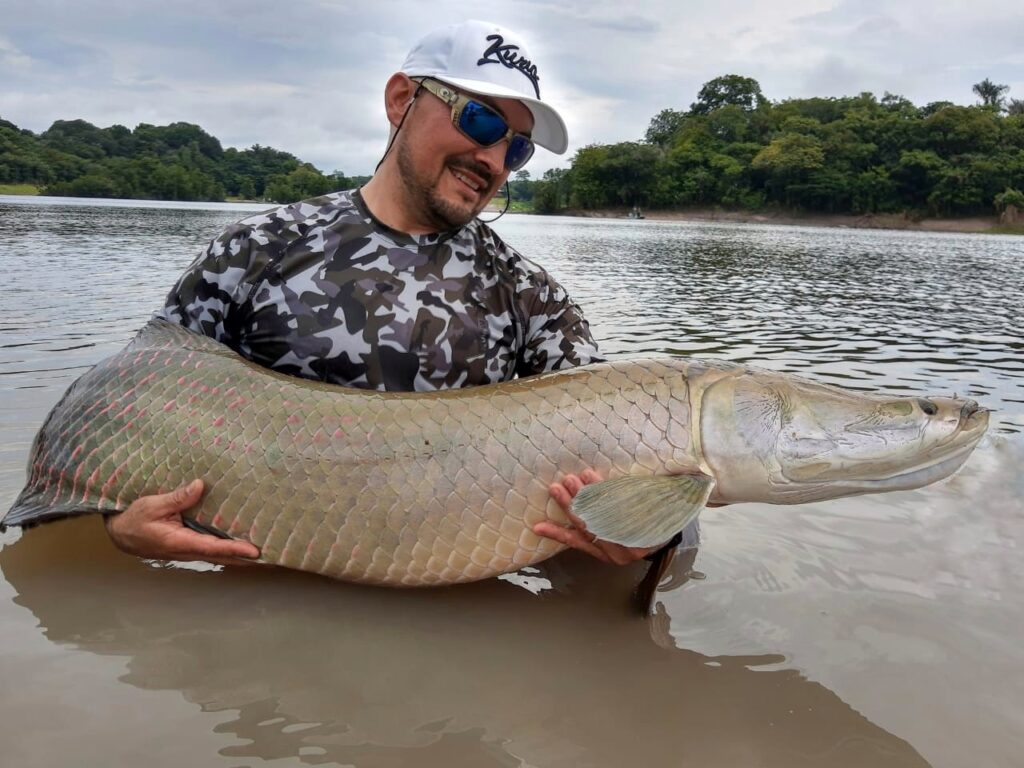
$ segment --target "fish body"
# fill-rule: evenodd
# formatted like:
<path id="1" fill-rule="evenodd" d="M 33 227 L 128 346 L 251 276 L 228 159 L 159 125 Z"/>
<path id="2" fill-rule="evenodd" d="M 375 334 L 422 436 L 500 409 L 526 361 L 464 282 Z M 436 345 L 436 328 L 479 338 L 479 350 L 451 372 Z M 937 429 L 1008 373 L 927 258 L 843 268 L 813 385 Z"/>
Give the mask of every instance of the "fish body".
<path id="1" fill-rule="evenodd" d="M 354 582 L 401 586 L 445 584 L 483 579 L 544 560 L 564 547 L 531 531 L 538 521 L 566 519 L 547 487 L 565 475 L 592 468 L 608 479 L 581 491 L 573 507 L 600 537 L 639 547 L 664 542 L 706 504 L 751 501 L 787 503 L 923 485 L 956 471 L 984 433 L 989 417 L 972 400 L 868 396 L 788 375 L 714 361 L 660 358 L 607 362 L 489 386 L 427 393 L 386 393 L 339 387 L 277 374 L 245 360 L 224 345 L 175 325 L 155 319 L 121 352 L 101 362 L 75 382 L 48 417 L 31 448 L 27 485 L 1 524 L 26 526 L 75 514 L 123 511 L 135 498 L 170 490 L 197 476 L 208 490 L 188 516 L 198 527 L 255 543 L 263 561 Z"/>

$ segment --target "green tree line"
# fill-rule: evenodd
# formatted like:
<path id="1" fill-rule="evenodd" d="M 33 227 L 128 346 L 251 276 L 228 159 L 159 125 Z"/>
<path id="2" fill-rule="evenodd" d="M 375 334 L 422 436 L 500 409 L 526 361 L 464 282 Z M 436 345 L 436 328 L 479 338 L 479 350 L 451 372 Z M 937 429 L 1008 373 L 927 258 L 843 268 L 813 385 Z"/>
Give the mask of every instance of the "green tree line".
<path id="1" fill-rule="evenodd" d="M 47 195 L 198 201 L 220 201 L 228 197 L 285 202 L 294 201 L 361 184 L 368 177 L 347 177 L 339 172 L 326 175 L 288 153 L 257 144 L 247 149 L 223 148 L 220 141 L 195 124 L 180 122 L 164 126 L 141 124 L 132 130 L 118 124 L 103 129 L 83 120 L 59 120 L 38 135 L 0 118 L 0 184 L 33 184 Z"/>
<path id="2" fill-rule="evenodd" d="M 990 214 L 1011 204 L 1022 208 L 1024 184 L 1024 101 L 1005 97 L 1008 89 L 987 79 L 973 87 L 979 103 L 968 107 L 941 101 L 918 107 L 902 96 L 885 93 L 881 99 L 867 92 L 851 97 L 789 99 L 774 103 L 765 98 L 756 79 L 727 74 L 706 83 L 688 110 L 665 109 L 653 118 L 643 140 L 585 147 L 576 153 L 569 168 L 547 171 L 542 179 L 527 182 L 535 211 L 546 214 L 568 208 L 591 209 L 640 206 L 648 208 L 717 207 L 754 210 L 766 208 L 848 214 L 906 212 L 916 216 L 956 216 Z"/>

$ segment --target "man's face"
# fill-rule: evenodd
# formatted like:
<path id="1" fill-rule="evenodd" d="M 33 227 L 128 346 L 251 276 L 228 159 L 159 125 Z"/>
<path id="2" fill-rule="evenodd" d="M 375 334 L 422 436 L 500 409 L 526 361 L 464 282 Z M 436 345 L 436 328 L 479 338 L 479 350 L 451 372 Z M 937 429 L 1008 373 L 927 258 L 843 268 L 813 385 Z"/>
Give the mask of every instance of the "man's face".
<path id="1" fill-rule="evenodd" d="M 417 209 L 417 215 L 434 228 L 445 230 L 458 229 L 479 214 L 505 181 L 509 173 L 504 164 L 508 143 L 505 139 L 490 147 L 482 147 L 460 132 L 451 122 L 451 108 L 427 91 L 421 90 L 396 141 L 396 159 L 406 190 L 408 202 Z M 490 98 L 470 94 L 471 98 L 487 104 L 500 113 L 514 132 L 529 134 L 533 126 L 533 116 L 524 105 L 515 100 Z"/>

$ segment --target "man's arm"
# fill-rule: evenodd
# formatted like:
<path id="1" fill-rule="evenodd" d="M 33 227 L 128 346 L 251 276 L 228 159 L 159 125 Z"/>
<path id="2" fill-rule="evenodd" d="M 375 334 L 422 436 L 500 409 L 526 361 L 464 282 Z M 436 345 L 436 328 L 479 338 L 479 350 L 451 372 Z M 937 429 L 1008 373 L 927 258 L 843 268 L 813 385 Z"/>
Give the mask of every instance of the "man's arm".
<path id="1" fill-rule="evenodd" d="M 520 354 L 519 376 L 526 376 L 603 361 L 581 310 L 557 282 L 542 272 L 533 277 L 531 288 L 523 293 L 524 305 L 529 317 L 524 354 Z M 553 539 L 571 548 L 585 552 L 604 562 L 624 565 L 646 557 L 661 548 L 631 548 L 598 539 L 587 533 L 586 524 L 570 511 L 572 500 L 584 485 L 602 481 L 600 475 L 592 470 L 586 470 L 579 475 L 570 474 L 560 482 L 549 485 L 549 493 L 562 508 L 571 523 L 568 528 L 552 522 L 537 523 L 532 530 L 538 535 Z"/>
<path id="2" fill-rule="evenodd" d="M 250 228 L 236 224 L 208 245 L 186 270 L 167 296 L 163 310 L 158 315 L 234 347 L 238 337 L 239 304 L 248 293 L 247 285 L 260 265 L 251 252 Z M 250 543 L 227 540 L 194 531 L 184 526 L 180 513 L 198 502 L 202 494 L 202 481 L 196 481 L 193 485 L 165 494 L 142 497 L 133 502 L 124 512 L 105 517 L 105 527 L 113 543 L 121 550 L 147 559 L 202 560 L 223 564 L 245 562 L 236 558 L 256 558 L 260 551 Z"/>
<path id="3" fill-rule="evenodd" d="M 571 548 L 585 552 L 607 563 L 623 565 L 639 560 L 659 550 L 663 545 L 650 548 L 627 547 L 598 539 L 587 531 L 586 524 L 570 511 L 572 500 L 583 486 L 601 481 L 601 477 L 594 470 L 585 470 L 578 476 L 573 474 L 567 475 L 561 483 L 555 483 L 549 486 L 549 493 L 561 506 L 572 524 L 571 527 L 564 527 L 552 522 L 541 522 L 532 527 L 535 534 L 553 539 Z"/>
<path id="4" fill-rule="evenodd" d="M 259 557 L 259 549 L 251 543 L 221 538 L 196 532 L 184 526 L 181 513 L 199 502 L 203 492 L 203 481 L 196 480 L 169 493 L 142 497 L 131 504 L 124 512 L 105 516 L 105 527 L 113 543 L 124 552 L 149 559 L 186 561 L 199 560 L 221 564 L 249 564 L 251 559 Z"/>

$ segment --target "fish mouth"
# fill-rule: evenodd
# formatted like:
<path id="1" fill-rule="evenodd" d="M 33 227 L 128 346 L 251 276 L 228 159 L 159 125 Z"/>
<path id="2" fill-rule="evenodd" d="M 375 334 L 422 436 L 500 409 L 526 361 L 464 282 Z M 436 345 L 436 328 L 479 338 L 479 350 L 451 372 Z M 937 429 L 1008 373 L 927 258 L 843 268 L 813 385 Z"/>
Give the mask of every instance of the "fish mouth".
<path id="1" fill-rule="evenodd" d="M 861 492 L 873 492 L 917 488 L 945 478 L 952 474 L 963 464 L 982 438 L 988 427 L 990 409 L 983 408 L 973 401 L 968 401 L 961 407 L 959 422 L 955 430 L 946 438 L 921 451 L 919 455 L 908 458 L 902 466 L 891 456 L 864 461 L 857 466 L 831 464 L 827 462 L 783 471 L 783 475 L 796 486 L 819 487 L 831 483 Z"/>
<path id="2" fill-rule="evenodd" d="M 892 476 L 869 481 L 872 490 L 882 490 L 912 488 L 923 486 L 942 479 L 951 475 L 960 468 L 977 445 L 987 430 L 991 410 L 981 407 L 972 400 L 967 400 L 961 409 L 959 426 L 948 439 L 934 447 L 929 453 L 933 455 L 938 452 L 944 455 L 937 460 L 925 460 L 915 466 Z"/>

